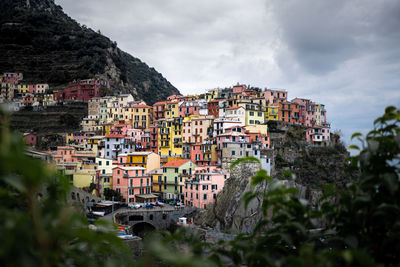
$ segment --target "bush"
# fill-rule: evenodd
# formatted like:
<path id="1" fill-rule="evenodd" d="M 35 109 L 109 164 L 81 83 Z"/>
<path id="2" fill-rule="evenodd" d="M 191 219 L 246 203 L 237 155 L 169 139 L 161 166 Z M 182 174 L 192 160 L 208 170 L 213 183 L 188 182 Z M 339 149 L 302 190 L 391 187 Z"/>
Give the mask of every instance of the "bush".
<path id="1" fill-rule="evenodd" d="M 66 178 L 57 174 L 55 170 L 36 159 L 31 158 L 25 155 L 25 148 L 21 136 L 11 133 L 8 129 L 7 117 L 0 110 L 0 217 L 0 266 L 114 266 L 118 265 L 125 266 L 131 263 L 128 249 L 119 239 L 114 232 L 112 225 L 99 220 L 98 225 L 103 227 L 104 231 L 94 231 L 89 229 L 87 220 L 65 201 L 70 189 L 70 183 Z"/>

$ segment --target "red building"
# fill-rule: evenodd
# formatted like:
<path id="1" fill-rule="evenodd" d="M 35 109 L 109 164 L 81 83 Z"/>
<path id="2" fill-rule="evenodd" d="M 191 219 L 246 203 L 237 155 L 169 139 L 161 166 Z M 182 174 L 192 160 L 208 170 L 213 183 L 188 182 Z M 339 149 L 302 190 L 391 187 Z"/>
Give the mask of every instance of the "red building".
<path id="1" fill-rule="evenodd" d="M 162 101 L 155 103 L 153 106 L 153 115 L 154 121 L 165 118 L 165 106 L 167 102 L 168 101 Z"/>
<path id="2" fill-rule="evenodd" d="M 208 111 L 208 115 L 214 115 L 216 119 L 217 118 L 219 117 L 219 101 L 217 100 L 212 100 L 214 101 L 210 101 L 207 103 Z"/>
<path id="3" fill-rule="evenodd" d="M 150 141 L 149 139 L 150 147 L 150 151 L 155 153 L 158 154 L 158 128 L 155 124 L 151 124 L 153 125 L 150 125 Z"/>
<path id="4" fill-rule="evenodd" d="M 68 84 L 68 86 L 62 90 L 54 92 L 54 101 L 72 100 L 76 100 L 86 102 L 91 98 L 96 97 L 100 97 L 100 88 L 105 87 L 103 88 L 111 89 L 110 85 L 107 81 L 95 79 L 88 79 L 86 80 L 74 81 Z"/>

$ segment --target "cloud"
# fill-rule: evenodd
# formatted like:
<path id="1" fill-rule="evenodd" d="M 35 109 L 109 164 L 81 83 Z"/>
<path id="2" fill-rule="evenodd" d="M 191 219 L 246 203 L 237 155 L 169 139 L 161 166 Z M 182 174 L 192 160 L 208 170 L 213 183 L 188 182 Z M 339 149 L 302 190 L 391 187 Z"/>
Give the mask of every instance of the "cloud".
<path id="1" fill-rule="evenodd" d="M 347 141 L 352 132 L 371 129 L 373 120 L 384 112 L 385 105 L 400 105 L 400 0 L 339 0 L 335 1 L 295 0 L 255 0 L 251 1 L 229 0 L 216 1 L 212 0 L 195 1 L 173 0 L 166 1 L 158 0 L 135 1 L 113 0 L 56 0 L 68 14 L 81 23 L 101 32 L 117 42 L 122 49 L 139 58 L 160 72 L 183 93 L 203 92 L 209 88 L 230 86 L 237 82 L 263 87 L 286 88 L 290 98 L 299 97 L 309 98 L 326 105 L 329 119 L 334 129 L 342 129 Z"/>

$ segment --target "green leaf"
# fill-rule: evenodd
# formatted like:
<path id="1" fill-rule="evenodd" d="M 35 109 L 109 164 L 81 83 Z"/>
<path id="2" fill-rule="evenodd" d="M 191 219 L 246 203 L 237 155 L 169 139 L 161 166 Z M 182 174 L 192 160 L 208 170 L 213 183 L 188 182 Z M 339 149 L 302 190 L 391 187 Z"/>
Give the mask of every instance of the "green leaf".
<path id="1" fill-rule="evenodd" d="M 240 158 L 236 160 L 230 165 L 230 169 L 234 168 L 234 167 L 240 163 L 245 162 L 255 162 L 260 163 L 259 159 L 255 158 L 257 157 L 249 156 L 251 157 L 246 157 Z"/>
<path id="2" fill-rule="evenodd" d="M 350 145 L 349 144 L 348 149 L 352 149 L 359 150 L 361 149 L 356 145 Z"/>
<path id="3" fill-rule="evenodd" d="M 253 176 L 252 181 L 252 186 L 258 185 L 259 184 L 264 181 L 267 181 L 269 177 L 267 171 L 263 169 L 259 169 L 256 174 Z"/>
<path id="4" fill-rule="evenodd" d="M 20 192 L 22 193 L 26 193 L 27 191 L 27 189 L 21 177 L 16 175 L 9 175 L 4 177 L 4 181 L 16 189 Z"/>
<path id="5" fill-rule="evenodd" d="M 360 136 L 361 138 L 362 134 L 359 132 L 354 133 L 351 137 L 351 139 L 355 139 L 353 138 Z"/>

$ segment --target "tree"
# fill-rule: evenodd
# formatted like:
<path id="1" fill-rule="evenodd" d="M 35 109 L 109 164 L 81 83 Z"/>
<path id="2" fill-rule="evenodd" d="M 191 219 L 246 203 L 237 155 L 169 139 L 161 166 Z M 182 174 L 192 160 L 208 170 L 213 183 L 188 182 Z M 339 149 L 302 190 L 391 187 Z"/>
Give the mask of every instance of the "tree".
<path id="1" fill-rule="evenodd" d="M 114 201 L 122 201 L 122 195 L 118 192 L 110 188 L 105 188 L 104 191 L 104 196 L 106 200 L 112 200 L 114 196 Z"/>

